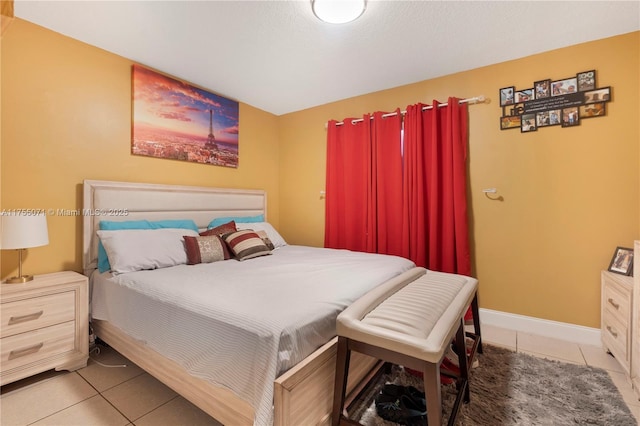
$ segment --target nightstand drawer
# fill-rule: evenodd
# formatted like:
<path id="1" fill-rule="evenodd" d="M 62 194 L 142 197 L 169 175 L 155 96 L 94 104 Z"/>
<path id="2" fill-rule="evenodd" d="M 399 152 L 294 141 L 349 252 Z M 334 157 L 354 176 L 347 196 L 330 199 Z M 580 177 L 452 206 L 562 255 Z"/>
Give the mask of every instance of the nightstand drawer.
<path id="1" fill-rule="evenodd" d="M 611 315 L 606 311 L 603 319 L 602 340 L 611 352 L 625 367 L 628 365 L 629 357 L 629 353 L 628 326 L 624 323 L 618 320 L 615 316 Z"/>
<path id="2" fill-rule="evenodd" d="M 5 337 L 72 320 L 75 318 L 75 298 L 76 296 L 74 291 L 68 291 L 66 292 L 32 298 L 5 303 L 1 304 L 1 318 L 0 337 Z"/>
<path id="3" fill-rule="evenodd" d="M 603 289 L 603 309 L 610 311 L 620 321 L 627 323 L 630 321 L 631 304 L 631 294 L 627 289 L 620 286 L 613 285 L 612 283 L 606 283 Z"/>
<path id="4" fill-rule="evenodd" d="M 51 326 L 44 328 L 4 338 L 1 341 L 1 349 L 0 368 L 3 373 L 14 368 L 26 365 L 73 350 L 75 346 L 75 321 L 70 321 L 65 323 Z"/>

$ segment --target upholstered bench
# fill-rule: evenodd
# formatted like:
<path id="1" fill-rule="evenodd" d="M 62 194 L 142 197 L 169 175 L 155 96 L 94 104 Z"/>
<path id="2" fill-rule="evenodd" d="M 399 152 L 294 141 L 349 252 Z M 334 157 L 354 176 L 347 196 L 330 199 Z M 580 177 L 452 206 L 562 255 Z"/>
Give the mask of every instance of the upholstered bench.
<path id="1" fill-rule="evenodd" d="M 351 351 L 363 353 L 391 363 L 400 365 L 423 372 L 428 424 L 432 426 L 441 425 L 443 417 L 442 413 L 440 365 L 448 349 L 455 337 L 460 370 L 457 380 L 457 396 L 448 424 L 454 424 L 462 399 L 469 403 L 468 368 L 477 350 L 482 351 L 478 315 L 477 292 L 478 283 L 476 279 L 466 276 L 429 271 L 423 268 L 414 268 L 364 295 L 340 314 L 337 319 L 338 346 L 332 424 L 336 426 L 342 423 L 358 424 L 345 416 L 343 412 L 348 370 Z M 464 316 L 469 305 L 473 306 L 474 333 L 464 331 Z M 474 341 L 469 351 L 465 345 L 467 336 Z"/>

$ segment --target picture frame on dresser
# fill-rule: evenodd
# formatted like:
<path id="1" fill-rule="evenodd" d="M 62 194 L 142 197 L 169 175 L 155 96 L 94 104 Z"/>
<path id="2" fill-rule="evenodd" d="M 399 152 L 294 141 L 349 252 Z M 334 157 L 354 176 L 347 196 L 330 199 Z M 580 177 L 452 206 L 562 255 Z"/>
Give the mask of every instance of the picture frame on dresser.
<path id="1" fill-rule="evenodd" d="M 627 276 L 632 276 L 633 270 L 634 251 L 633 248 L 629 248 L 623 247 L 618 246 L 614 252 L 613 256 L 609 265 L 608 271 L 620 274 Z"/>

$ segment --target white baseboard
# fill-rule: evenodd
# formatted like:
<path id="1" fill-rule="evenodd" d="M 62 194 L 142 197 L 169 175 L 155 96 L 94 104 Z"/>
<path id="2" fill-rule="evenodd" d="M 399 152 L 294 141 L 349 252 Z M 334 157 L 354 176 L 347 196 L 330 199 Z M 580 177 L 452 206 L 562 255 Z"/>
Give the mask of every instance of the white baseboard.
<path id="1" fill-rule="evenodd" d="M 479 311 L 481 324 L 494 326 L 502 328 L 540 335 L 581 344 L 585 344 L 597 346 L 601 346 L 601 331 L 600 329 L 565 323 L 509 313 L 481 308 Z"/>

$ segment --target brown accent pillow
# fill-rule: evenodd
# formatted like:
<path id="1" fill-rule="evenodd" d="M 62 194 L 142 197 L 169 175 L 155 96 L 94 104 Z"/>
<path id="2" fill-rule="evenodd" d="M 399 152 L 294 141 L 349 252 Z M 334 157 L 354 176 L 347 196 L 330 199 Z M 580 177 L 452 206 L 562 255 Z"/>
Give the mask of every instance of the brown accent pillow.
<path id="1" fill-rule="evenodd" d="M 222 239 L 222 238 L 216 235 L 212 235 L 208 236 L 201 236 L 197 237 L 187 236 L 183 236 L 187 255 L 187 264 L 192 265 L 203 263 L 210 263 L 230 259 L 231 257 L 226 244 Z"/>
<path id="2" fill-rule="evenodd" d="M 260 256 L 271 254 L 271 250 L 267 247 L 260 237 L 254 232 L 250 230 L 242 230 L 223 236 L 225 241 L 238 260 L 245 260 Z"/>
<path id="3" fill-rule="evenodd" d="M 207 230 L 200 233 L 201 236 L 206 236 L 215 235 L 220 236 L 237 231 L 235 221 L 232 221 Z"/>

